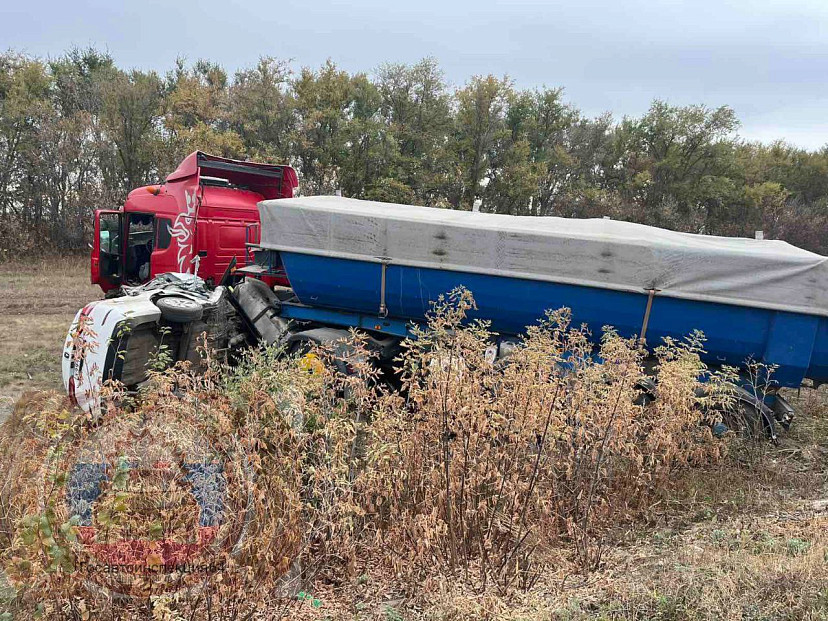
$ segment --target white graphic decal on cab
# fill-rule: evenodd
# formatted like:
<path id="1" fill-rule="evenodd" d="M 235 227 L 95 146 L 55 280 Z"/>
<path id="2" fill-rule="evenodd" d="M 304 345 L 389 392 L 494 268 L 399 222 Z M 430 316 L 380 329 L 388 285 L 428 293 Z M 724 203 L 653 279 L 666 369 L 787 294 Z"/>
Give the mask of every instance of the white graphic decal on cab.
<path id="1" fill-rule="evenodd" d="M 178 214 L 172 227 L 167 226 L 171 236 L 174 239 L 178 249 L 177 255 L 178 271 L 184 273 L 190 273 L 190 268 L 188 261 L 192 254 L 193 250 L 193 226 L 197 204 L 196 191 L 191 191 L 184 190 L 184 194 L 186 203 L 186 211 Z"/>

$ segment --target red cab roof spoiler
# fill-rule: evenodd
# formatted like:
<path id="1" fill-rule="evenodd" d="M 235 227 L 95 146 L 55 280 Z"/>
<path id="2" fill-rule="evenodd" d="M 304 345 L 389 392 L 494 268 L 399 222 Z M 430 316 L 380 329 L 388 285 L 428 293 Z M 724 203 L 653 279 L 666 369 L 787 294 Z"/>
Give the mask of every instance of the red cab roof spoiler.
<path id="1" fill-rule="evenodd" d="M 294 188 L 298 187 L 298 178 L 293 168 L 285 165 L 274 165 L 228 159 L 196 151 L 187 156 L 173 173 L 167 177 L 166 182 L 179 181 L 194 175 L 217 177 L 227 179 L 230 183 L 248 188 L 261 194 L 266 198 L 283 198 L 292 197 Z"/>

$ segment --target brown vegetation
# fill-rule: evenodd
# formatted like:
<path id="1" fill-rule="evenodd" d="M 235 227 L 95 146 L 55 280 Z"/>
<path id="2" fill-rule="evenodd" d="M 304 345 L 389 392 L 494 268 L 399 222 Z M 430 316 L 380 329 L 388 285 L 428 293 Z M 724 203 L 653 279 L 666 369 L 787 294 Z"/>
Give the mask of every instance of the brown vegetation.
<path id="1" fill-rule="evenodd" d="M 4 480 L 0 494 L 0 537 L 4 567 L 18 593 L 4 604 L 23 619 L 40 611 L 50 618 L 272 618 L 391 619 L 700 618 L 713 616 L 816 618 L 826 613 L 826 508 L 814 501 L 826 496 L 824 407 L 814 391 L 805 391 L 804 416 L 778 449 L 769 449 L 748 467 L 738 441 L 712 439 L 696 389 L 701 366 L 692 341 L 660 349 L 660 400 L 645 407 L 635 404 L 641 357 L 636 345 L 607 332 L 599 358 L 591 358 L 581 330 L 568 326 L 566 312 L 553 313 L 502 366 L 495 367 L 485 357 L 485 325 L 458 326 L 472 300 L 462 293 L 437 309 L 430 326 L 404 353 L 405 398 L 380 388 L 360 340 L 298 360 L 278 358 L 273 351 L 256 351 L 233 370 L 213 361 L 207 375 L 196 377 L 183 368 L 157 373 L 138 401 L 116 395 L 103 419 L 93 421 L 68 408 L 62 397 L 46 393 L 25 398 L 2 430 L 0 453 Z M 214 541 L 241 543 L 210 549 L 222 570 L 183 578 L 164 594 L 144 598 L 148 583 L 111 575 L 103 586 L 133 593 L 138 599 L 114 600 L 73 573 L 89 550 L 77 541 L 88 535 L 68 518 L 62 474 L 77 454 L 53 448 L 95 445 L 113 469 L 142 452 L 157 464 L 199 452 L 196 437 L 224 458 L 230 493 L 224 504 L 240 509 L 213 532 Z M 134 505 L 115 481 L 112 494 L 97 504 L 97 530 L 121 539 L 147 531 L 147 508 Z M 168 500 L 184 498 L 164 468 L 139 473 Z M 193 530 L 192 511 L 165 513 L 164 533 Z"/>

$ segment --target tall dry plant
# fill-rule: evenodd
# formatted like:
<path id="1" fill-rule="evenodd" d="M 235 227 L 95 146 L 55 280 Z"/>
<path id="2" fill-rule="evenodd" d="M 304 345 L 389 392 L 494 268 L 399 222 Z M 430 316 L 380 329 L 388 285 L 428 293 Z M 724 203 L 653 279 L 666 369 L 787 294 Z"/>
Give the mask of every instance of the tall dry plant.
<path id="1" fill-rule="evenodd" d="M 358 419 L 367 408 L 359 399 L 374 372 L 368 363 L 353 362 L 366 376 L 338 374 L 314 353 L 315 363 L 283 357 L 275 348 L 250 351 L 234 369 L 208 359 L 206 373 L 195 373 L 186 362 L 165 370 L 151 370 L 149 382 L 135 396 L 112 384 L 102 388 L 103 411 L 95 417 L 72 408 L 66 399 L 52 394 L 21 407 L 0 435 L 0 454 L 5 462 L 0 529 L 4 543 L 0 559 L 18 594 L 14 607 L 17 614 L 64 618 L 181 618 L 243 619 L 293 617 L 303 585 L 336 576 L 339 568 L 354 562 L 353 523 L 362 510 L 353 503 Z M 92 524 L 86 527 L 70 514 L 77 507 L 66 501 L 78 462 L 87 471 L 89 465 L 99 466 L 107 475 L 88 484 L 104 488 L 91 509 Z M 196 561 L 210 569 L 191 573 L 169 572 L 147 578 L 140 571 L 145 564 L 161 565 Z M 224 512 L 217 525 L 205 528 L 198 520 L 205 510 Z M 202 477 L 200 508 L 193 499 L 193 476 Z M 82 570 L 88 566 L 102 566 L 93 576 Z M 359 390 L 348 391 L 348 384 L 359 384 Z"/>
<path id="2" fill-rule="evenodd" d="M 484 322 L 465 322 L 475 303 L 467 291 L 458 290 L 436 305 L 427 327 L 409 342 L 401 361 L 406 407 L 380 408 L 370 428 L 369 457 L 362 494 L 376 518 L 377 538 L 395 572 L 417 577 L 435 567 L 476 580 L 483 588 L 491 581 L 501 588 L 531 585 L 549 563 L 555 562 L 557 548 L 568 547 L 582 571 L 594 570 L 601 562 L 607 532 L 646 509 L 654 487 L 676 467 L 717 459 L 722 453 L 704 423 L 704 399 L 697 396 L 705 369 L 699 358 L 698 338 L 682 343 L 669 342 L 657 350 L 659 365 L 658 400 L 648 405 L 637 405 L 644 353 L 635 340 L 623 339 L 608 328 L 595 352 L 585 327 L 572 327 L 567 309 L 551 313 L 522 340 L 507 359 L 493 364 L 484 354 L 493 336 Z"/>
<path id="3" fill-rule="evenodd" d="M 595 348 L 585 327 L 572 325 L 568 310 L 552 311 L 500 360 L 489 355 L 494 336 L 485 322 L 468 320 L 475 303 L 469 291 L 457 290 L 437 303 L 428 321 L 405 346 L 398 362 L 402 387 L 392 391 L 381 382 L 369 342 L 359 335 L 291 357 L 274 348 L 252 349 L 233 368 L 207 356 L 202 374 L 182 363 L 166 370 L 159 364 L 137 396 L 110 385 L 103 390 L 106 407 L 99 417 L 84 415 L 56 396 L 42 397 L 19 410 L 0 435 L 0 456 L 5 464 L 0 522 L 3 567 L 18 590 L 14 608 L 24 618 L 35 613 L 54 618 L 299 618 L 307 609 L 295 596 L 312 585 L 340 585 L 366 571 L 379 572 L 390 588 L 415 590 L 427 579 L 463 581 L 480 589 L 530 588 L 546 568 L 563 560 L 586 572 L 599 566 L 616 529 L 645 512 L 661 482 L 677 469 L 720 458 L 724 444 L 714 440 L 704 418 L 714 391 L 702 391 L 699 335 L 658 347 L 658 397 L 653 403 L 640 400 L 644 353 L 636 342 L 607 329 Z M 139 543 L 144 555 L 119 555 L 120 562 L 140 563 L 166 556 L 152 547 L 160 534 L 187 532 L 188 528 L 201 536 L 190 552 L 209 556 L 214 568 L 207 572 L 128 581 L 78 580 L 78 565 L 104 534 Z M 105 491 L 89 510 L 97 521 L 94 533 L 77 524 L 64 501 L 71 463 L 81 461 L 76 448 L 92 441 L 110 478 Z M 196 526 L 191 492 L 193 463 L 201 460 L 200 476 L 218 472 L 224 518 L 211 530 Z M 132 507 L 124 480 L 140 476 L 148 489 L 162 490 L 159 505 Z M 139 449 L 144 460 L 163 467 L 137 468 Z"/>

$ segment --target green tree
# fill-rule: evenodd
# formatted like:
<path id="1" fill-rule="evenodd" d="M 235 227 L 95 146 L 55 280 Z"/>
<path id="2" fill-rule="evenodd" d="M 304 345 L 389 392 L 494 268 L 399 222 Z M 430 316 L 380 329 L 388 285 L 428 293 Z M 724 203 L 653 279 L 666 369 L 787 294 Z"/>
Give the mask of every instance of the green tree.
<path id="1" fill-rule="evenodd" d="M 113 177 L 118 178 L 122 197 L 131 189 L 156 179 L 162 148 L 161 125 L 162 120 L 163 86 L 161 79 L 153 72 L 146 73 L 135 70 L 129 73 L 120 73 L 108 82 L 103 92 L 102 113 L 102 122 L 116 154 L 118 168 Z"/>
<path id="2" fill-rule="evenodd" d="M 164 124 L 176 160 L 180 160 L 185 154 L 195 150 L 202 150 L 226 157 L 242 157 L 245 151 L 243 141 L 231 127 L 228 77 L 224 69 L 217 64 L 202 60 L 197 61 L 191 68 L 187 68 L 183 59 L 177 59 L 176 69 L 168 74 L 166 81 Z M 167 163 L 167 169 L 175 164 Z"/>
<path id="3" fill-rule="evenodd" d="M 446 87 L 444 76 L 434 58 L 426 58 L 414 65 L 384 63 L 377 71 L 377 85 L 382 98 L 382 114 L 390 134 L 398 146 L 398 154 L 394 163 L 396 180 L 411 190 L 402 193 L 411 196 L 410 201 L 425 204 L 437 204 L 441 202 L 441 189 L 445 182 L 447 172 L 451 170 L 451 156 L 445 145 L 452 127 L 451 100 Z"/>
<path id="4" fill-rule="evenodd" d="M 388 177 L 390 168 L 398 155 L 397 144 L 387 130 L 380 113 L 382 99 L 378 89 L 364 74 L 359 74 L 351 79 L 351 90 L 352 104 L 345 130 L 348 151 L 340 166 L 341 187 L 346 196 L 360 198 L 364 197 L 368 189 L 374 187 L 379 180 Z"/>
<path id="5" fill-rule="evenodd" d="M 656 99 L 642 119 L 624 119 L 616 131 L 615 151 L 618 164 L 612 174 L 623 197 L 632 202 L 639 202 L 642 209 L 639 215 L 642 219 L 655 224 L 704 232 L 712 232 L 718 228 L 723 207 L 734 195 L 733 183 L 735 142 L 731 136 L 739 124 L 732 109 L 725 106 L 713 109 L 698 105 L 675 107 Z"/>
<path id="6" fill-rule="evenodd" d="M 36 192 L 37 183 L 31 175 L 35 172 L 40 161 L 38 134 L 44 122 L 52 113 L 51 93 L 52 81 L 45 64 L 11 53 L 0 56 L 0 219 L 0 243 L 5 251 L 23 249 L 28 241 L 21 238 L 44 218 L 44 200 Z M 39 230 L 34 233 L 36 238 L 40 234 Z"/>
<path id="7" fill-rule="evenodd" d="M 269 56 L 260 59 L 255 67 L 237 72 L 230 90 L 230 111 L 231 127 L 241 139 L 245 150 L 252 158 L 264 161 L 279 162 L 287 161 L 291 154 L 291 136 L 294 130 L 294 105 L 290 82 L 292 73 L 287 62 L 277 60 Z"/>
<path id="8" fill-rule="evenodd" d="M 354 101 L 354 88 L 351 76 L 346 72 L 339 69 L 329 59 L 318 72 L 305 67 L 293 82 L 294 98 L 295 128 L 292 140 L 293 154 L 300 171 L 304 193 L 330 193 L 341 186 L 340 168 L 349 154 L 349 124 L 352 117 Z"/>
<path id="9" fill-rule="evenodd" d="M 575 182 L 576 178 L 573 174 L 577 161 L 569 149 L 568 131 L 578 118 L 578 113 L 563 103 L 561 89 L 544 89 L 530 91 L 512 92 L 509 97 L 505 123 L 508 132 L 492 163 L 491 182 L 487 185 L 485 202 L 490 210 L 505 213 L 528 215 L 549 215 L 554 212 L 556 202 L 566 195 L 567 187 Z"/>
<path id="10" fill-rule="evenodd" d="M 498 79 L 490 75 L 486 77 L 475 76 L 464 88 L 457 91 L 456 95 L 458 109 L 452 138 L 458 176 L 454 180 L 454 187 L 449 190 L 449 200 L 453 206 L 469 209 L 477 198 L 483 196 L 485 184 L 488 180 L 492 160 L 497 158 L 499 149 L 508 135 L 506 116 L 508 101 L 512 93 L 511 81 L 507 78 Z"/>

